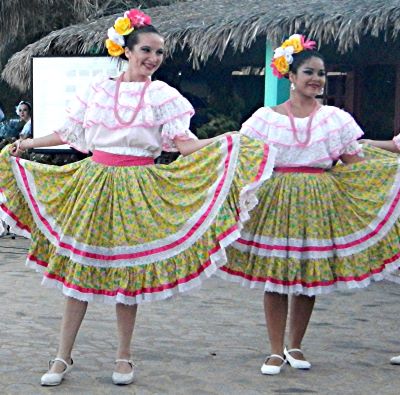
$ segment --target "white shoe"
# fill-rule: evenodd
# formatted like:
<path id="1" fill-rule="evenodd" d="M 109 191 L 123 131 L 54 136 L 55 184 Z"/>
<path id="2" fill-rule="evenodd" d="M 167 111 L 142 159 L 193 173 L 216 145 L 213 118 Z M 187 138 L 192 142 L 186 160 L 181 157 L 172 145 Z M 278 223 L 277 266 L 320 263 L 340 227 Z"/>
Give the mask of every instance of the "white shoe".
<path id="1" fill-rule="evenodd" d="M 398 356 L 393 357 L 390 359 L 390 363 L 394 365 L 400 365 L 400 355 Z"/>
<path id="2" fill-rule="evenodd" d="M 285 359 L 281 356 L 277 354 L 270 354 L 266 359 L 264 363 L 261 368 L 261 373 L 265 375 L 275 375 L 279 374 L 282 368 L 285 364 L 286 363 Z M 268 360 L 272 358 L 277 358 L 282 360 L 282 364 L 280 366 L 268 365 L 267 364 Z"/>
<path id="3" fill-rule="evenodd" d="M 303 353 L 301 349 L 290 349 L 288 350 L 285 346 L 284 353 L 286 359 L 290 366 L 297 369 L 306 369 L 306 370 L 311 368 L 311 366 L 310 362 L 304 360 L 300 360 L 295 358 L 290 355 L 291 352 L 298 352 Z"/>
<path id="4" fill-rule="evenodd" d="M 71 358 L 71 364 L 69 364 L 63 359 L 58 357 L 53 360 L 49 360 L 49 370 L 53 364 L 57 361 L 62 363 L 65 365 L 65 369 L 63 372 L 59 373 L 45 373 L 41 378 L 41 385 L 44 386 L 55 386 L 60 385 L 65 375 L 72 370 L 73 366 L 73 361 Z"/>
<path id="5" fill-rule="evenodd" d="M 134 380 L 134 366 L 135 366 L 132 360 L 122 359 L 116 359 L 115 362 L 125 362 L 131 365 L 132 369 L 130 373 L 122 373 L 116 372 L 114 371 L 112 375 L 112 380 L 114 384 L 119 385 L 127 385 L 133 382 Z"/>

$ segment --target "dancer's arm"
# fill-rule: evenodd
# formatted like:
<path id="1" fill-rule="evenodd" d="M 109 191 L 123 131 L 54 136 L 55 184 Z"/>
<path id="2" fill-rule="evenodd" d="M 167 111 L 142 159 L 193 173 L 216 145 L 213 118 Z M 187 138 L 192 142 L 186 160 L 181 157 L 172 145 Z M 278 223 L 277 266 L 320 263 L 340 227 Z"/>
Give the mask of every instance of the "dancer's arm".
<path id="1" fill-rule="evenodd" d="M 15 141 L 12 146 L 11 154 L 15 156 L 20 156 L 25 150 L 40 147 L 44 147 L 55 146 L 65 144 L 61 139 L 57 133 L 53 133 L 42 137 L 31 139 L 31 138 L 20 140 Z"/>
<path id="2" fill-rule="evenodd" d="M 179 151 L 183 156 L 185 156 L 189 155 L 198 150 L 205 147 L 206 146 L 217 140 L 223 138 L 226 134 L 230 134 L 233 132 L 228 132 L 228 133 L 221 135 L 216 136 L 212 138 L 196 140 L 192 139 L 188 140 L 182 140 L 176 139 L 174 140 L 175 144 Z"/>
<path id="3" fill-rule="evenodd" d="M 360 143 L 365 144 L 371 145 L 394 153 L 400 153 L 399 149 L 396 145 L 393 140 L 379 140 L 363 139 L 359 141 Z"/>
<path id="4" fill-rule="evenodd" d="M 350 164 L 360 162 L 364 160 L 364 158 L 357 155 L 344 154 L 340 156 L 341 161 L 346 164 Z"/>

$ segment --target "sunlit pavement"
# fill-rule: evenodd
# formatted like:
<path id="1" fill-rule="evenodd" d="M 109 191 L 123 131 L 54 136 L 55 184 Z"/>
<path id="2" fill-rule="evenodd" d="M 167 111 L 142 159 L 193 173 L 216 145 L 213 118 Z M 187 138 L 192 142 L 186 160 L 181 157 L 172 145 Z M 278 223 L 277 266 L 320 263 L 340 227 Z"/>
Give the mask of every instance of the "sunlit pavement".
<path id="1" fill-rule="evenodd" d="M 200 394 L 398 394 L 400 386 L 400 366 L 389 365 L 390 357 L 400 353 L 400 285 L 385 283 L 372 284 L 367 290 L 333 294 L 319 297 L 303 347 L 307 357 L 313 365 L 311 371 L 298 371 L 286 366 L 279 376 L 269 377 L 260 375 L 260 367 L 269 349 L 267 339 L 262 306 L 262 291 L 245 289 L 215 278 L 210 280 L 199 290 L 186 296 L 144 305 L 139 308 L 133 346 L 137 377 L 133 385 L 122 387 L 113 386 L 111 379 L 116 342 L 116 324 L 113 306 L 98 304 L 90 305 L 74 351 L 75 368 L 58 388 L 40 387 L 40 377 L 47 369 L 47 361 L 55 355 L 64 297 L 56 290 L 40 286 L 40 275 L 25 267 L 24 262 L 29 241 L 18 237 L 14 240 L 8 235 L 0 240 L 0 394 Z"/>

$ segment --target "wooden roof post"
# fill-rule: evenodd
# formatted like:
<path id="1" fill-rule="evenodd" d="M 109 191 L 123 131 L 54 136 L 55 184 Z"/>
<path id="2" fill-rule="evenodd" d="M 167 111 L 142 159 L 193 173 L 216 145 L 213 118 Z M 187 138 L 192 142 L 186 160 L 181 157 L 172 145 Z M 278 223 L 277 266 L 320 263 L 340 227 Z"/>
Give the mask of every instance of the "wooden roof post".
<path id="1" fill-rule="evenodd" d="M 270 42 L 266 41 L 266 52 L 265 75 L 265 85 L 264 102 L 264 106 L 275 106 L 285 101 L 289 98 L 289 94 L 290 84 L 288 79 L 284 78 L 279 79 L 273 75 L 272 70 L 270 66 L 271 60 L 273 56 L 274 50 Z"/>

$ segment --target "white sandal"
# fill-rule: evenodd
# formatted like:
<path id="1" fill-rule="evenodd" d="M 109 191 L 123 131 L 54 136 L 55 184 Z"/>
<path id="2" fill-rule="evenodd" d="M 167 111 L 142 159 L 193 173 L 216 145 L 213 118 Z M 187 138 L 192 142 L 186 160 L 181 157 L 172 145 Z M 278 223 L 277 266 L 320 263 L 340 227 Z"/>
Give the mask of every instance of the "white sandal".
<path id="1" fill-rule="evenodd" d="M 261 373 L 265 375 L 275 375 L 279 374 L 283 366 L 285 365 L 286 361 L 283 357 L 277 354 L 270 354 L 266 359 L 264 363 L 261 368 Z M 277 358 L 281 360 L 282 360 L 282 364 L 279 366 L 271 365 L 267 365 L 268 360 L 272 358 Z"/>
<path id="2" fill-rule="evenodd" d="M 293 357 L 290 353 L 295 352 L 299 352 L 303 354 L 303 351 L 300 349 L 287 349 L 285 346 L 284 353 L 286 359 L 290 366 L 296 369 L 302 369 L 307 370 L 311 368 L 311 363 L 305 360 L 300 360 Z"/>
<path id="3" fill-rule="evenodd" d="M 125 362 L 131 365 L 132 369 L 130 373 L 122 373 L 116 372 L 114 371 L 112 375 L 112 380 L 114 384 L 119 385 L 126 385 L 131 384 L 134 380 L 134 369 L 135 365 L 133 361 L 132 360 L 124 359 L 117 359 L 116 358 L 115 363 L 120 362 Z"/>
<path id="4" fill-rule="evenodd" d="M 398 356 L 393 357 L 390 359 L 390 363 L 394 365 L 400 365 L 400 355 Z"/>
<path id="5" fill-rule="evenodd" d="M 52 365 L 56 362 L 60 362 L 64 364 L 65 365 L 65 369 L 63 372 L 59 373 L 45 373 L 41 378 L 41 385 L 44 386 L 55 386 L 60 385 L 65 375 L 71 371 L 73 367 L 73 361 L 71 357 L 71 364 L 68 364 L 64 359 L 57 357 L 54 359 L 49 361 L 49 369 L 50 371 Z"/>

